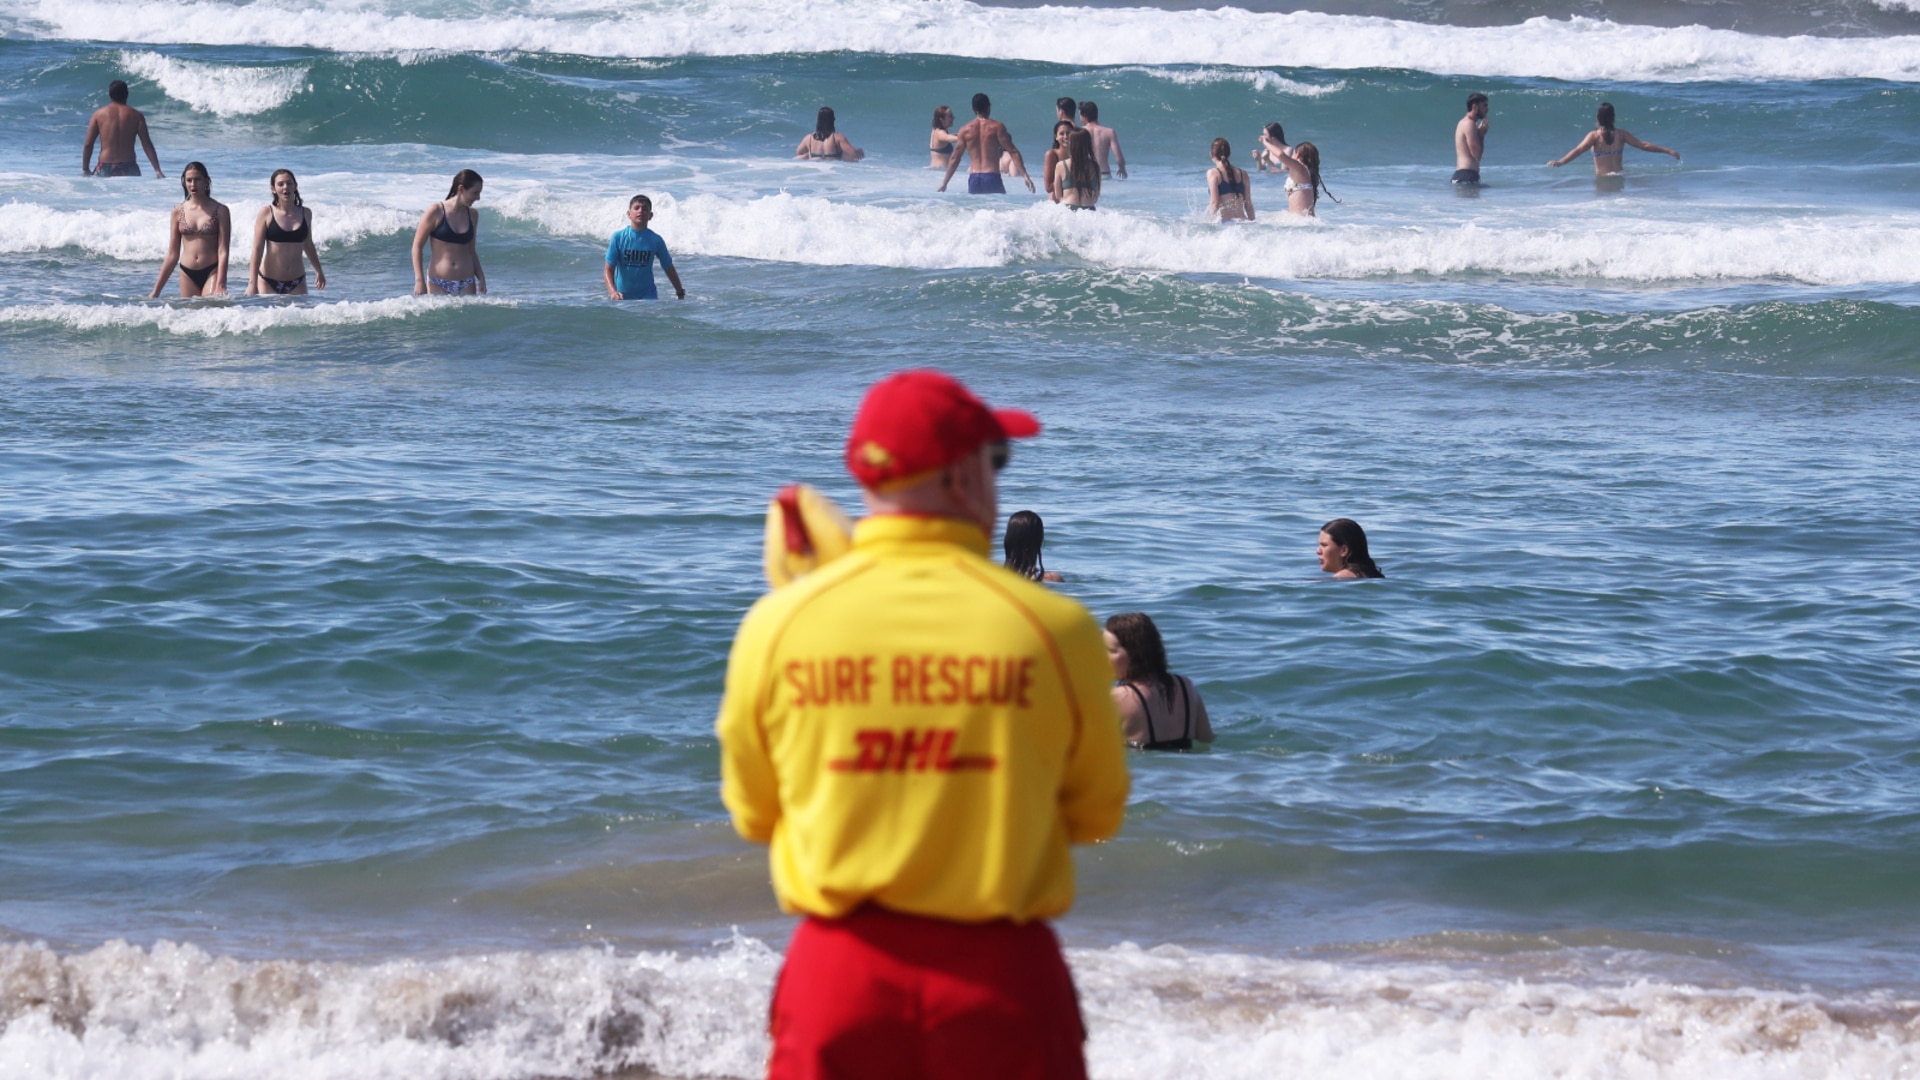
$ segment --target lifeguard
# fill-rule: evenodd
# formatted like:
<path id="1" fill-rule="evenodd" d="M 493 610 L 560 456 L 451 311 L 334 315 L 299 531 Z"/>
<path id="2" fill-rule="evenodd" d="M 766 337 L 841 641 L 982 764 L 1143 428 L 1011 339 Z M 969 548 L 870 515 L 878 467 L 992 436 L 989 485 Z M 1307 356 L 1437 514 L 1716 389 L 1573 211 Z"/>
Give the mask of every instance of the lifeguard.
<path id="1" fill-rule="evenodd" d="M 1060 1080 L 1084 1077 L 1083 1032 L 1068 969 L 1047 919 L 1067 911 L 1075 891 L 1069 845 L 1111 837 L 1122 821 L 1129 781 L 1101 631 L 1082 606 L 988 561 L 989 537 L 997 525 L 996 471 L 1007 462 L 1009 440 L 1037 435 L 1040 424 L 1024 411 L 990 410 L 956 381 L 938 372 L 909 370 L 872 387 L 853 422 L 845 460 L 864 490 L 869 516 L 854 527 L 852 551 L 756 603 L 735 637 L 717 729 L 722 743 L 723 798 L 742 837 L 769 844 L 773 887 L 783 909 L 806 917 L 795 932 L 773 1001 L 771 1078 Z"/>

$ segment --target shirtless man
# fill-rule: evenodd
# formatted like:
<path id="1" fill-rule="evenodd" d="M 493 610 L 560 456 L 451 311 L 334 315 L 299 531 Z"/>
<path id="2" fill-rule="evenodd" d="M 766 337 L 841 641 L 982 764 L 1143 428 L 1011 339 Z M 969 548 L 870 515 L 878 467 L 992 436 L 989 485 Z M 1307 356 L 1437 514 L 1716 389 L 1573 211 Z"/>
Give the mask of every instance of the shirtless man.
<path id="1" fill-rule="evenodd" d="M 944 192 L 956 170 L 963 152 L 969 160 L 968 190 L 970 194 L 1005 194 L 1005 189 L 998 166 L 1002 153 L 1011 156 L 1016 175 L 1024 180 L 1030 193 L 1036 191 L 1034 183 L 1024 167 L 1024 163 L 1004 124 L 990 119 L 991 103 L 986 93 L 976 93 L 971 102 L 975 117 L 955 132 L 960 152 L 952 154 L 938 191 Z"/>
<path id="2" fill-rule="evenodd" d="M 1079 103 L 1079 113 L 1084 123 L 1084 128 L 1092 135 L 1095 157 L 1104 178 L 1113 176 L 1109 154 L 1118 161 L 1118 177 L 1123 180 L 1128 178 L 1124 154 L 1119 145 L 1116 134 L 1112 128 L 1102 125 L 1098 121 L 1099 111 L 1096 103 L 1090 100 Z"/>
<path id="3" fill-rule="evenodd" d="M 106 177 L 141 176 L 135 156 L 134 142 L 137 137 L 153 167 L 156 177 L 164 177 L 143 114 L 127 105 L 128 87 L 124 81 L 114 80 L 109 85 L 110 104 L 97 110 L 91 117 L 83 149 L 83 175 Z M 95 140 L 100 142 L 101 154 L 97 169 L 91 165 Z"/>
<path id="4" fill-rule="evenodd" d="M 1485 94 L 1476 92 L 1467 97 L 1467 113 L 1458 123 L 1455 130 L 1456 170 L 1451 179 L 1454 184 L 1480 184 L 1480 163 L 1485 150 L 1484 142 L 1488 127 L 1488 100 Z"/>

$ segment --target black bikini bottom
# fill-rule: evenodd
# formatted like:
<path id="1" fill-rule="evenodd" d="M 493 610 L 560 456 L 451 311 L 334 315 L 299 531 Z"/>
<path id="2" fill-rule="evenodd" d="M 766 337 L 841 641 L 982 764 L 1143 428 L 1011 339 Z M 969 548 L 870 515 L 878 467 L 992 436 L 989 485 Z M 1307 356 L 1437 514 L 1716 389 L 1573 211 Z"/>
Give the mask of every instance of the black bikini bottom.
<path id="1" fill-rule="evenodd" d="M 217 267 L 217 263 L 196 269 L 181 265 L 180 270 L 183 275 L 194 283 L 197 288 L 204 288 L 207 281 Z"/>
<path id="2" fill-rule="evenodd" d="M 260 275 L 260 281 L 271 287 L 276 294 L 286 295 L 294 293 L 295 289 L 303 285 L 305 281 L 304 277 L 290 280 L 280 280 Z"/>

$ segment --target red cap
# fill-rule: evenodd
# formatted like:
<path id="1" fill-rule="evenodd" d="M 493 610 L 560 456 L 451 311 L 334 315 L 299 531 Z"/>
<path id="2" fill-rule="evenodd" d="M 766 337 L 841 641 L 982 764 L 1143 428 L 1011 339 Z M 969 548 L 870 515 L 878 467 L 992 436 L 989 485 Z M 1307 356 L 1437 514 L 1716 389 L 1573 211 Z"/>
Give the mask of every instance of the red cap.
<path id="1" fill-rule="evenodd" d="M 854 420 L 845 451 L 848 470 L 864 488 L 875 489 L 952 464 L 989 443 L 1038 435 L 1041 425 L 1030 413 L 1009 409 L 992 410 L 952 377 L 933 370 L 912 370 L 893 374 L 871 387 Z"/>

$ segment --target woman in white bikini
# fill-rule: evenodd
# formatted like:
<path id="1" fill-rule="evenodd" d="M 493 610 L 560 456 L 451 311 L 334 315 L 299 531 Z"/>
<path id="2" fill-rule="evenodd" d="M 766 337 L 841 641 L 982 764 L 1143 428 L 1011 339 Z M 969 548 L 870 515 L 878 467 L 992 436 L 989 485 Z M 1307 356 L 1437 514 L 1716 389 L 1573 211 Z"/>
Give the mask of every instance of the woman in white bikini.
<path id="1" fill-rule="evenodd" d="M 487 293 L 487 282 L 477 250 L 478 213 L 473 204 L 481 197 L 483 180 L 475 170 L 465 169 L 454 176 L 447 198 L 430 206 L 423 214 L 417 226 L 411 253 L 415 273 L 414 294 L 478 295 Z M 430 263 L 423 261 L 423 254 L 430 243 L 432 253 Z"/>
<path id="2" fill-rule="evenodd" d="M 150 296 L 158 298 L 177 264 L 181 273 L 180 294 L 183 298 L 226 293 L 231 233 L 230 213 L 227 206 L 212 199 L 209 173 L 202 163 L 195 161 L 187 164 L 180 174 L 185 201 L 174 208 L 169 217 L 170 238 L 168 252 Z"/>
<path id="3" fill-rule="evenodd" d="M 296 178 L 290 170 L 280 169 L 271 174 L 270 185 L 273 201 L 258 212 L 254 227 L 254 238 L 247 295 L 307 295 L 306 263 L 310 262 L 314 271 L 314 288 L 325 289 L 326 280 L 312 235 L 312 212 L 302 203 Z"/>
<path id="4" fill-rule="evenodd" d="M 942 104 L 934 111 L 929 145 L 930 157 L 929 168 L 944 170 L 960 140 L 951 131 L 955 118 L 950 106 Z"/>
<path id="5" fill-rule="evenodd" d="M 822 106 L 818 111 L 815 131 L 802 139 L 796 150 L 795 157 L 804 159 L 858 161 L 864 159 L 864 151 L 853 146 L 844 134 L 837 133 L 835 129 L 835 113 L 831 108 Z"/>
<path id="6" fill-rule="evenodd" d="M 1255 220 L 1255 210 L 1252 201 L 1248 174 L 1231 163 L 1231 146 L 1226 138 L 1216 138 L 1211 142 L 1210 153 L 1212 165 L 1207 175 L 1209 197 L 1208 214 L 1210 219 L 1218 221 Z"/>
<path id="7" fill-rule="evenodd" d="M 1628 131 L 1616 127 L 1614 107 L 1609 103 L 1602 103 L 1597 110 L 1597 122 L 1599 126 L 1564 156 L 1546 163 L 1556 168 L 1566 164 L 1583 152 L 1591 151 L 1596 176 L 1612 176 L 1624 173 L 1624 149 L 1629 145 L 1645 151 L 1668 154 L 1678 162 L 1682 156 L 1676 151 L 1638 139 Z"/>
<path id="8" fill-rule="evenodd" d="M 1190 679 L 1169 672 L 1161 634 L 1148 615 L 1136 612 L 1111 616 L 1106 622 L 1103 636 L 1116 683 L 1111 694 L 1121 717 L 1123 737 L 1135 749 L 1163 751 L 1192 749 L 1195 742 L 1211 743 L 1214 739 L 1204 702 Z"/>
<path id="9" fill-rule="evenodd" d="M 1271 148 L 1272 159 L 1288 173 L 1283 189 L 1288 199 L 1289 211 L 1297 216 L 1316 217 L 1317 198 L 1322 193 L 1334 198 L 1321 180 L 1319 151 L 1313 142 L 1302 142 L 1292 147 L 1290 151 L 1277 148 Z"/>

